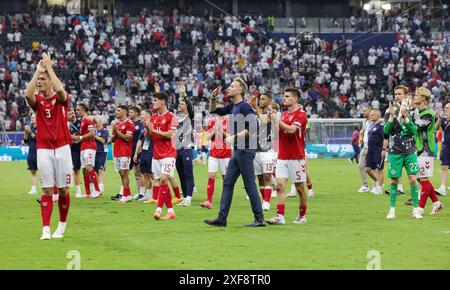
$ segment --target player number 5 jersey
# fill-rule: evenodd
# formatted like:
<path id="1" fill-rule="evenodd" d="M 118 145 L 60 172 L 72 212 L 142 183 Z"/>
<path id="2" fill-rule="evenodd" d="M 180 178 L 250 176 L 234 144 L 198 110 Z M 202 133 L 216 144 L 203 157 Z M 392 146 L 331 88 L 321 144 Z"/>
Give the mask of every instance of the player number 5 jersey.
<path id="1" fill-rule="evenodd" d="M 305 135 L 306 131 L 307 119 L 306 112 L 300 109 L 298 109 L 292 112 L 286 111 L 282 113 L 282 121 L 289 126 L 293 126 L 297 128 L 296 133 L 290 134 L 285 131 L 280 127 L 279 130 L 279 148 L 278 159 L 285 160 L 298 160 L 305 159 Z"/>

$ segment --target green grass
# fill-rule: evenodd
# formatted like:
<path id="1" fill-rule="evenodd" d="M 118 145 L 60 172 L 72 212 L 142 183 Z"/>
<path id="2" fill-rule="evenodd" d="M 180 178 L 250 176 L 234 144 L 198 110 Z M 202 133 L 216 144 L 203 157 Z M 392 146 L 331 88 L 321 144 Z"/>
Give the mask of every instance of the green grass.
<path id="1" fill-rule="evenodd" d="M 2 221 L 0 251 L 0 269 L 65 269 L 70 260 L 66 257 L 69 251 L 76 250 L 81 254 L 81 269 L 366 269 L 370 249 L 381 252 L 381 269 L 450 269 L 450 234 L 444 233 L 450 230 L 450 205 L 447 198 L 440 198 L 448 207 L 434 217 L 429 216 L 431 204 L 427 204 L 426 213 L 423 220 L 414 220 L 409 217 L 411 208 L 403 204 L 408 196 L 398 198 L 397 219 L 390 221 L 385 220 L 389 205 L 387 195 L 378 196 L 356 193 L 360 185 L 358 169 L 346 160 L 310 160 L 308 167 L 313 178 L 316 197 L 308 202 L 308 223 L 304 225 L 291 224 L 298 211 L 298 199 L 289 199 L 286 208 L 287 225 L 281 226 L 268 226 L 264 228 L 247 228 L 242 226 L 253 220 L 251 209 L 239 179 L 230 213 L 227 228 L 216 228 L 205 225 L 202 220 L 217 216 L 220 197 L 221 181 L 217 181 L 213 210 L 202 209 L 198 204 L 205 199 L 204 189 L 207 181 L 206 166 L 196 165 L 195 172 L 198 193 L 194 194 L 193 206 L 189 208 L 175 207 L 177 220 L 155 222 L 152 217 L 155 207 L 136 202 L 124 205 L 111 201 L 108 196 L 117 193 L 120 179 L 110 163 L 107 171 L 106 196 L 97 200 L 81 200 L 73 198 L 65 238 L 61 240 L 40 241 L 41 227 L 40 210 L 34 196 L 28 196 L 29 176 L 24 162 L 0 163 L 0 217 Z M 52 221 L 52 231 L 56 229 L 59 213 L 55 205 Z M 275 214 L 275 202 L 273 198 L 271 211 L 265 214 L 267 219 Z M 438 175 L 437 163 L 434 175 Z M 436 176 L 433 183 L 439 184 Z"/>

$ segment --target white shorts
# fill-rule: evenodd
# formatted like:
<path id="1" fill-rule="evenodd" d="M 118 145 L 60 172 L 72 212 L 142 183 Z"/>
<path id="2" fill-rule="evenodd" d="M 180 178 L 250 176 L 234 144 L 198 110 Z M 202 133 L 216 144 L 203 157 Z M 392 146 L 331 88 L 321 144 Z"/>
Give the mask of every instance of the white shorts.
<path id="1" fill-rule="evenodd" d="M 306 182 L 306 163 L 304 159 L 302 160 L 278 160 L 276 168 L 276 178 L 289 179 L 294 183 L 302 183 Z"/>
<path id="2" fill-rule="evenodd" d="M 226 173 L 228 165 L 230 158 L 219 158 L 209 157 L 208 162 L 208 172 L 216 172 L 220 169 L 222 175 L 226 175 Z"/>
<path id="3" fill-rule="evenodd" d="M 433 175 L 434 162 L 434 158 L 432 157 L 428 157 L 418 156 L 419 173 L 417 175 L 418 178 L 425 178 L 432 177 Z"/>
<path id="4" fill-rule="evenodd" d="M 39 170 L 40 179 L 40 183 L 42 188 L 51 188 L 55 186 L 55 185 L 59 188 L 72 187 L 72 170 L 73 166 L 72 162 L 70 146 L 66 145 L 55 149 L 37 149 L 37 163 Z"/>
<path id="5" fill-rule="evenodd" d="M 273 157 L 274 152 L 257 152 L 255 156 L 254 163 L 254 167 L 255 175 L 268 174 L 266 173 L 270 174 L 273 173 L 274 168 Z"/>
<path id="6" fill-rule="evenodd" d="M 89 165 L 94 166 L 95 164 L 96 150 L 90 149 L 85 149 L 80 152 L 80 156 L 81 166 L 83 168 L 87 166 L 85 165 Z"/>
<path id="7" fill-rule="evenodd" d="M 160 179 L 161 174 L 169 175 L 170 177 L 174 177 L 174 173 L 176 166 L 176 159 L 174 158 L 166 158 L 162 159 L 157 159 L 159 160 L 153 159 L 152 162 L 152 166 L 153 178 L 158 180 L 159 179 Z"/>
<path id="8" fill-rule="evenodd" d="M 278 156 L 278 152 L 272 152 L 273 164 L 275 170 L 277 162 Z"/>
<path id="9" fill-rule="evenodd" d="M 131 161 L 131 158 L 129 157 L 116 157 L 115 159 L 114 157 L 116 171 L 125 170 L 129 170 Z"/>

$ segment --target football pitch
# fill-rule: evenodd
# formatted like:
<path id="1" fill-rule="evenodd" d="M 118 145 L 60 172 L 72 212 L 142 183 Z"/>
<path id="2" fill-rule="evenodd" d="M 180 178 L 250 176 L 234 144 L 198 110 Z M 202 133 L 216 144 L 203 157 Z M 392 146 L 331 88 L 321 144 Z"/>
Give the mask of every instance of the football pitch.
<path id="1" fill-rule="evenodd" d="M 357 167 L 344 159 L 336 160 L 308 160 L 308 167 L 313 180 L 315 196 L 308 204 L 308 224 L 298 225 L 292 223 L 298 213 L 298 198 L 288 200 L 286 208 L 286 225 L 261 228 L 247 228 L 242 225 L 253 221 L 252 212 L 240 179 L 235 188 L 234 198 L 226 228 L 216 228 L 205 225 L 202 220 L 217 216 L 220 199 L 222 182 L 220 177 L 217 181 L 212 211 L 202 208 L 198 204 L 206 198 L 207 165 L 195 165 L 196 186 L 198 193 L 194 193 L 192 206 L 188 208 L 174 207 L 178 219 L 167 221 L 156 221 L 152 218 L 156 206 L 135 202 L 123 205 L 110 200 L 110 196 L 117 193 L 119 186 L 119 176 L 113 169 L 111 161 L 108 165 L 104 196 L 98 200 L 75 199 L 73 188 L 67 230 L 63 240 L 40 241 L 41 229 L 40 207 L 35 200 L 39 197 L 26 194 L 30 188 L 29 174 L 25 162 L 0 162 L 0 217 L 2 221 L 0 251 L 0 269 L 66 269 L 73 259 L 72 253 L 79 253 L 80 269 L 329 269 L 366 269 L 369 264 L 379 260 L 380 269 L 450 269 L 450 203 L 448 197 L 440 197 L 446 208 L 436 216 L 429 216 L 432 202 L 428 201 L 423 220 L 414 220 L 410 217 L 411 207 L 404 204 L 409 195 L 409 186 L 405 187 L 408 194 L 398 197 L 396 220 L 385 220 L 389 206 L 388 195 L 375 196 L 369 193 L 356 193 L 361 184 Z M 52 233 L 56 228 L 60 211 L 55 204 L 51 224 Z M 275 215 L 276 201 L 272 199 L 270 212 L 265 212 L 266 219 Z M 434 186 L 439 185 L 438 168 L 439 162 L 435 162 Z M 135 192 L 134 181 L 131 190 Z"/>

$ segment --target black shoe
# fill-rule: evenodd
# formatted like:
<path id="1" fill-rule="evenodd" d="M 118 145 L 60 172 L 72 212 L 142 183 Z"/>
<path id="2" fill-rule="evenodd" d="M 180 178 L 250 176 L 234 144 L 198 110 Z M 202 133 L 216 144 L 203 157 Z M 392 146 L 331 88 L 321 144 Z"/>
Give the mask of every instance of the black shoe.
<path id="1" fill-rule="evenodd" d="M 436 190 L 435 189 L 435 194 L 441 196 L 445 196 L 443 195 L 439 192 Z"/>
<path id="2" fill-rule="evenodd" d="M 413 205 L 412 199 L 410 199 L 406 201 L 405 204 L 406 205 L 410 206 Z"/>
<path id="3" fill-rule="evenodd" d="M 247 227 L 264 227 L 266 226 L 266 222 L 262 219 L 263 220 L 255 220 L 252 224 L 244 225 Z"/>
<path id="4" fill-rule="evenodd" d="M 403 191 L 399 190 L 398 189 L 398 194 L 401 195 L 405 195 L 405 193 Z"/>
<path id="5" fill-rule="evenodd" d="M 385 194 L 390 195 L 390 192 L 387 190 L 385 190 Z"/>
<path id="6" fill-rule="evenodd" d="M 118 200 L 123 196 L 119 194 L 118 194 L 114 196 L 111 196 L 111 200 L 117 201 Z"/>
<path id="7" fill-rule="evenodd" d="M 216 218 L 212 220 L 204 220 L 204 224 L 205 223 L 212 226 L 221 227 L 226 227 L 227 223 L 226 220 L 218 218 Z"/>

